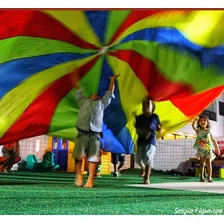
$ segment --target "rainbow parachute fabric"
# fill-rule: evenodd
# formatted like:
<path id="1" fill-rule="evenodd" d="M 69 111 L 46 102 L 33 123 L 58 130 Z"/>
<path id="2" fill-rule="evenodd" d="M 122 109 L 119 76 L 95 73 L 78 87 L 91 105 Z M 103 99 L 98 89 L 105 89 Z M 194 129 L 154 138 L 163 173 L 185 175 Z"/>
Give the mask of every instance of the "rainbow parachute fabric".
<path id="1" fill-rule="evenodd" d="M 115 98 L 105 112 L 103 133 L 106 150 L 119 153 L 133 153 L 137 138 L 134 126 L 135 115 L 141 113 L 141 102 L 144 97 L 149 95 L 156 103 L 156 112 L 160 117 L 165 133 L 177 130 L 185 125 L 195 116 L 199 114 L 216 98 L 223 92 L 224 84 L 224 11 L 182 10 L 112 10 L 86 11 L 70 9 L 72 10 L 0 10 L 0 144 L 16 140 L 44 134 L 52 135 L 74 140 L 76 135 L 75 127 L 78 109 L 74 96 L 74 91 L 71 81 L 71 72 L 79 68 L 80 83 L 84 90 L 86 95 L 96 92 L 102 97 L 108 88 L 111 75 L 120 73 L 120 77 L 116 81 Z"/>

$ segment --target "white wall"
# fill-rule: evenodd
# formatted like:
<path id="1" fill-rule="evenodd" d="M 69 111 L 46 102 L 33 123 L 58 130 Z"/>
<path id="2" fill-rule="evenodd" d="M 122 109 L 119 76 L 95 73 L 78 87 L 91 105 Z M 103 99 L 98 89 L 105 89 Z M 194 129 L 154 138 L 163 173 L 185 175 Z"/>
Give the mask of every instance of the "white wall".
<path id="1" fill-rule="evenodd" d="M 40 135 L 42 136 L 37 136 L 32 138 L 24 139 L 19 141 L 20 143 L 20 155 L 23 160 L 26 160 L 26 157 L 29 155 L 36 155 L 38 162 L 41 162 L 43 159 L 43 155 L 45 154 L 46 150 L 48 147 L 48 136 L 44 135 Z"/>
<path id="2" fill-rule="evenodd" d="M 193 149 L 193 145 L 195 141 L 195 139 L 175 139 L 173 140 L 158 140 L 158 144 L 154 160 L 154 167 L 153 169 L 162 171 L 166 171 L 177 170 L 184 173 L 187 173 L 187 169 L 189 168 L 189 158 L 195 157 L 196 151 L 197 150 Z M 134 167 L 136 168 L 140 168 L 136 162 L 135 163 Z"/>
<path id="3" fill-rule="evenodd" d="M 154 161 L 154 165 L 155 165 L 154 169 L 158 170 L 169 171 L 173 169 L 173 170 L 177 170 L 186 173 L 187 171 L 188 162 L 189 158 L 195 157 L 196 151 L 197 150 L 193 149 L 193 145 L 195 141 L 195 139 L 178 139 L 174 140 L 162 140 L 158 141 L 158 145 Z"/>
<path id="4" fill-rule="evenodd" d="M 191 158 L 196 158 L 195 153 L 196 155 L 196 150 L 192 148 L 195 141 L 195 139 L 177 139 L 175 140 L 159 140 L 157 149 L 154 160 L 154 169 L 156 170 L 169 171 L 173 169 L 173 170 L 177 170 L 184 173 L 185 175 L 187 172 L 188 168 L 190 168 L 192 164 L 189 160 Z M 218 141 L 224 141 L 224 137 L 220 137 L 222 138 L 217 138 Z M 135 164 L 135 167 L 138 168 L 138 164 Z"/>

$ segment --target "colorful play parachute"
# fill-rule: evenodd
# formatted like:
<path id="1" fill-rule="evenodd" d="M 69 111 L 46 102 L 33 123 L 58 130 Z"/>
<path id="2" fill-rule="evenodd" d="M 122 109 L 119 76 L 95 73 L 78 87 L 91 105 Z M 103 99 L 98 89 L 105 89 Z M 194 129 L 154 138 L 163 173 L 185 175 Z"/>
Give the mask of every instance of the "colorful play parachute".
<path id="1" fill-rule="evenodd" d="M 0 145 L 14 140 L 45 134 L 59 136 L 69 139 L 74 139 L 76 135 L 75 127 L 78 109 L 74 97 L 74 90 L 70 80 L 71 72 L 79 67 L 80 82 L 87 95 L 97 91 L 102 96 L 109 86 L 109 76 L 120 73 L 120 77 L 116 80 L 115 98 L 105 112 L 104 125 L 104 146 L 107 151 L 126 153 L 133 153 L 137 137 L 133 126 L 135 115 L 141 113 L 141 100 L 149 94 L 156 102 L 156 112 L 160 117 L 166 133 L 177 130 L 185 125 L 195 116 L 201 113 L 224 89 L 224 11 L 180 10 L 112 10 L 104 11 L 60 10 L 2 10 L 0 16 Z"/>

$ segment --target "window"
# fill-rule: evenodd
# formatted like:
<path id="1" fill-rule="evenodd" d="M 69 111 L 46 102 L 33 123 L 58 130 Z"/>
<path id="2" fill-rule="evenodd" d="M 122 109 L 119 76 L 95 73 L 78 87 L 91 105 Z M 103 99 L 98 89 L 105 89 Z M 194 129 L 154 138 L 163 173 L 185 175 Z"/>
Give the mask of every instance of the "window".
<path id="1" fill-rule="evenodd" d="M 217 108 L 216 104 L 217 105 L 216 101 L 214 101 L 206 108 L 207 109 L 203 111 L 202 114 L 203 115 L 207 116 L 209 119 L 210 120 L 217 121 Z"/>
<path id="2" fill-rule="evenodd" d="M 204 115 L 208 117 L 209 119 L 210 120 L 217 121 L 217 118 L 216 113 L 206 110 L 202 112 L 201 115 Z"/>
<path id="3" fill-rule="evenodd" d="M 224 116 L 224 102 L 219 101 L 219 114 L 223 116 Z"/>
<path id="4" fill-rule="evenodd" d="M 215 105 L 217 105 L 216 102 L 217 101 L 213 101 L 206 109 L 208 111 L 216 113 L 217 111 L 217 106 Z"/>

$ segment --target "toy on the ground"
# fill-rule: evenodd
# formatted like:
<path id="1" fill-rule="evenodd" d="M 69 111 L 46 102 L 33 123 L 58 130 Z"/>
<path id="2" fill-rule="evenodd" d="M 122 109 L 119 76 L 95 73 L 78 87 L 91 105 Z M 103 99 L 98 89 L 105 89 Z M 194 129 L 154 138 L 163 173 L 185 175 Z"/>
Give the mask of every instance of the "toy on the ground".
<path id="1" fill-rule="evenodd" d="M 42 162 L 38 162 L 37 157 L 34 155 L 28 155 L 26 159 L 26 161 L 21 161 L 23 162 L 19 163 L 19 170 L 30 170 L 40 172 L 48 171 L 52 171 L 57 169 L 61 167 L 59 165 L 54 163 L 54 154 L 51 152 L 46 152 L 43 157 L 43 161 Z"/>

